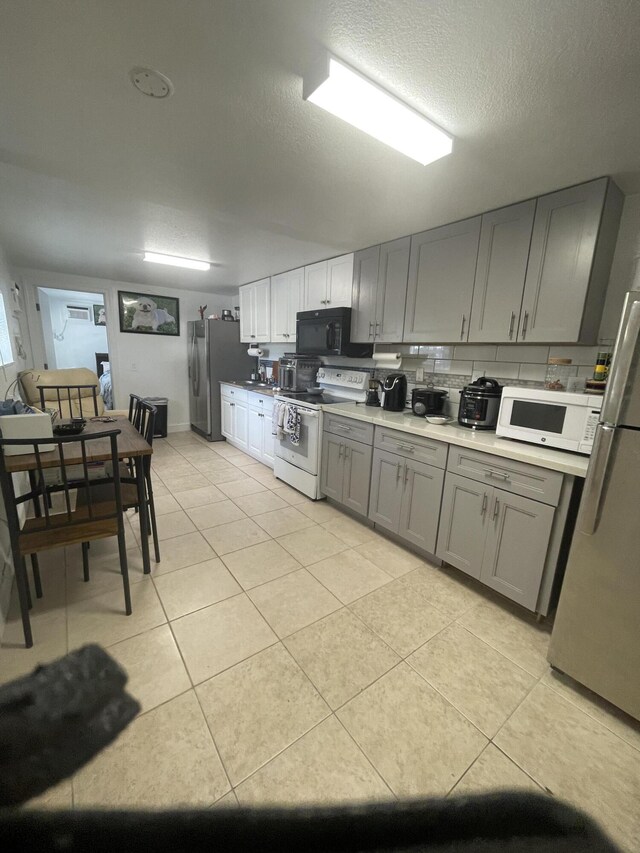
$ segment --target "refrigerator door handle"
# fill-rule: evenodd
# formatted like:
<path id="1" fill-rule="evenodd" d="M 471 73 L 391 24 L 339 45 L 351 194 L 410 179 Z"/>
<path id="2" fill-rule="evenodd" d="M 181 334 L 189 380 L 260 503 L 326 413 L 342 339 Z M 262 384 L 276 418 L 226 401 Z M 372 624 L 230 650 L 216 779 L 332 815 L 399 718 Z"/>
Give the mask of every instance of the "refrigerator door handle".
<path id="1" fill-rule="evenodd" d="M 608 424 L 619 424 L 622 408 L 625 403 L 625 395 L 640 335 L 640 294 L 631 291 L 627 296 L 622 318 L 618 333 L 601 413 L 601 420 Z"/>
<path id="2" fill-rule="evenodd" d="M 199 363 L 197 355 L 197 340 L 195 327 L 194 327 L 192 340 L 191 355 L 191 361 L 192 367 L 191 371 L 192 385 L 192 389 L 194 397 L 199 396 Z"/>
<path id="3" fill-rule="evenodd" d="M 604 492 L 616 427 L 601 424 L 597 428 L 588 472 L 580 506 L 580 510 L 577 522 L 577 527 L 583 534 L 592 535 L 596 532 L 599 523 Z"/>

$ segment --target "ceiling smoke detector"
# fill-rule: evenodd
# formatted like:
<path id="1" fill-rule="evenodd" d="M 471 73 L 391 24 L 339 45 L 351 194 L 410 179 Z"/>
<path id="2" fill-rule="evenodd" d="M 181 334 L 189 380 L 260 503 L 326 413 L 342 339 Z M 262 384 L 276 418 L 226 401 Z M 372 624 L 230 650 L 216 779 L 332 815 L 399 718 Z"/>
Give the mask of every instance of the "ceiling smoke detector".
<path id="1" fill-rule="evenodd" d="M 131 70 L 129 74 L 130 80 L 137 89 L 145 95 L 154 98 L 160 99 L 169 97 L 173 92 L 174 88 L 172 82 L 164 75 L 153 69 L 141 67 L 136 67 Z"/>

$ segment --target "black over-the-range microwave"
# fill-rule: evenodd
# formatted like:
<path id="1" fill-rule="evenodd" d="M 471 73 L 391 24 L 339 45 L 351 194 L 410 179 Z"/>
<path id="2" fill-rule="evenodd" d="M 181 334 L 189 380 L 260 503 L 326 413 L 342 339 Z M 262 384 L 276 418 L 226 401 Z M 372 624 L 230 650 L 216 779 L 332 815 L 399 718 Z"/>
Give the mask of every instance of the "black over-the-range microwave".
<path id="1" fill-rule="evenodd" d="M 373 351 L 373 344 L 351 343 L 350 339 L 351 329 L 351 308 L 341 307 L 313 311 L 297 312 L 297 334 L 296 353 L 304 355 L 329 356 L 347 356 L 355 358 L 366 358 L 371 356 Z"/>

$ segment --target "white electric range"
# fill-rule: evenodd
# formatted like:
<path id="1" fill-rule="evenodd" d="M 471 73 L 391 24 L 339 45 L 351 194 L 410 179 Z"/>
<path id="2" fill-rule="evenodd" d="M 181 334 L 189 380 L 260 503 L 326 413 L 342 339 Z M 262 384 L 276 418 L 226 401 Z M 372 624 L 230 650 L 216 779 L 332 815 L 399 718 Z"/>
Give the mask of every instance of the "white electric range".
<path id="1" fill-rule="evenodd" d="M 305 391 L 298 392 L 284 391 L 275 396 L 275 405 L 282 404 L 296 407 L 301 417 L 299 444 L 294 445 L 287 433 L 281 439 L 275 438 L 274 474 L 283 481 L 315 500 L 323 497 L 320 491 L 321 454 L 322 442 L 322 406 L 351 402 L 364 402 L 370 373 L 363 371 L 320 367 L 316 377 L 322 393 L 312 394 Z"/>

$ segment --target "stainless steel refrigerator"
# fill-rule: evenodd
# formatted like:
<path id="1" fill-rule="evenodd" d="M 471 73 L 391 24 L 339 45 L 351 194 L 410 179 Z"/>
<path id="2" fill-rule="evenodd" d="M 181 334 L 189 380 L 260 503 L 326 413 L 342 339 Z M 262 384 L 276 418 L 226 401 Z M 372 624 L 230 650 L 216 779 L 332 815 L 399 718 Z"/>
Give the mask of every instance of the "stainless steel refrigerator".
<path id="1" fill-rule="evenodd" d="M 640 291 L 627 294 L 604 399 L 600 423 L 597 430 L 553 630 L 548 658 L 551 664 L 636 718 L 640 720 Z"/>
<path id="2" fill-rule="evenodd" d="M 247 354 L 248 345 L 240 342 L 239 322 L 206 319 L 188 322 L 189 367 L 190 421 L 192 429 L 211 441 L 222 440 L 221 423 L 220 381 L 228 380 L 249 379 L 251 371 L 255 368 L 255 359 Z"/>

